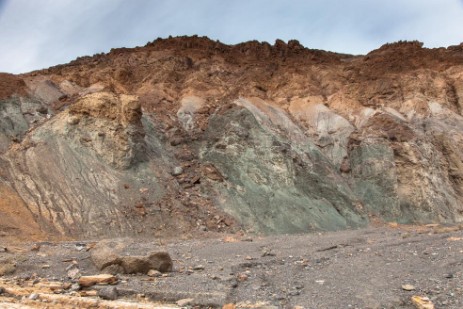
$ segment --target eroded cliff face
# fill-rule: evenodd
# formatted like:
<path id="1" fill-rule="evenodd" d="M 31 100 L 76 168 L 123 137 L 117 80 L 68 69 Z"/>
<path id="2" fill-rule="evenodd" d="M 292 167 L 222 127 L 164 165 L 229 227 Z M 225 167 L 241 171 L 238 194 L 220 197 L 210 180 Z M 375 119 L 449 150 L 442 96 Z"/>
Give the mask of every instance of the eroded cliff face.
<path id="1" fill-rule="evenodd" d="M 426 50 L 417 41 L 388 44 L 364 56 L 344 55 L 303 48 L 297 41 L 268 43 L 251 42 L 229 46 L 205 38 L 183 37 L 155 41 L 139 48 L 113 50 L 109 53 L 80 58 L 68 64 L 19 76 L 0 74 L 0 189 L 3 194 L 0 211 L 21 223 L 2 229 L 3 235 L 19 237 L 96 237 L 104 235 L 186 236 L 207 231 L 234 231 L 241 229 L 264 233 L 293 233 L 317 230 L 335 230 L 366 225 L 373 218 L 406 223 L 463 222 L 463 164 L 462 159 L 463 46 Z M 18 208 L 17 216 L 10 208 Z"/>

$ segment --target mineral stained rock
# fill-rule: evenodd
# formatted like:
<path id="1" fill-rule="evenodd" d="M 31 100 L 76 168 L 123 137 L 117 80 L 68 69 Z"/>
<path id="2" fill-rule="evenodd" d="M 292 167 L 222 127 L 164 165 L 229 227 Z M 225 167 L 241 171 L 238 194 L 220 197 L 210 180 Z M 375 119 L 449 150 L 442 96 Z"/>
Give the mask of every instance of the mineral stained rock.
<path id="1" fill-rule="evenodd" d="M 423 48 L 419 42 L 400 42 L 386 45 L 363 56 L 354 56 L 304 48 L 295 41 L 271 44 L 252 41 L 231 46 L 199 37 L 157 39 L 143 47 L 114 49 L 109 53 L 79 58 L 67 64 L 21 75 L 0 74 L 0 223 L 2 236 L 27 239 L 48 237 L 73 238 L 135 236 L 166 237 L 195 233 L 245 230 L 263 233 L 296 233 L 317 230 L 335 230 L 363 226 L 372 218 L 403 223 L 453 223 L 463 221 L 463 117 L 463 45 L 434 49 Z"/>

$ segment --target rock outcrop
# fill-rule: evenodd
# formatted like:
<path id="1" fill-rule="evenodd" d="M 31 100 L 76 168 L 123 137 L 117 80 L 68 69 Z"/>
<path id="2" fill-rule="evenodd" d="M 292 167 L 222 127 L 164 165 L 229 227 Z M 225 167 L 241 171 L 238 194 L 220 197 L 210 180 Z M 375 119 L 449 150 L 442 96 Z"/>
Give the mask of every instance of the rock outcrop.
<path id="1" fill-rule="evenodd" d="M 304 48 L 297 41 L 269 43 L 248 42 L 232 46 L 197 37 L 180 37 L 159 40 L 133 49 L 114 49 L 110 53 L 79 58 L 68 64 L 17 76 L 0 73 L 0 192 L 9 195 L 0 201 L 2 235 L 20 237 L 81 237 L 133 235 L 162 237 L 212 231 L 235 231 L 239 229 L 265 233 L 295 233 L 316 230 L 335 230 L 366 225 L 371 218 L 406 223 L 451 223 L 463 221 L 463 114 L 463 49 L 462 45 L 427 50 L 418 41 L 387 44 L 365 56 L 345 55 Z M 17 223 L 14 228 L 8 227 L 4 214 Z"/>

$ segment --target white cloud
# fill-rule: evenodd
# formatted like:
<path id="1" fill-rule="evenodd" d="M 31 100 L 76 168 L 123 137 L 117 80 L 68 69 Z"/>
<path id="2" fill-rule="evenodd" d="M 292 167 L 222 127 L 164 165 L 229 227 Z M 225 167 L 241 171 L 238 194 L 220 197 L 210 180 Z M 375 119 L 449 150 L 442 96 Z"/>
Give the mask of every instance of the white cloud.
<path id="1" fill-rule="evenodd" d="M 107 51 L 113 47 L 131 47 L 144 44 L 158 37 L 166 37 L 170 35 L 204 35 L 232 44 L 254 39 L 273 43 L 276 38 L 297 39 L 306 47 L 350 53 L 365 53 L 385 43 L 402 39 L 417 39 L 432 47 L 459 44 L 463 39 L 463 2 L 459 0 L 392 0 L 388 1 L 346 0 L 235 0 L 231 1 L 215 0 L 139 0 L 135 1 L 117 0 L 10 0 L 0 7 L 0 71 L 23 72 L 67 62 L 77 57 Z"/>

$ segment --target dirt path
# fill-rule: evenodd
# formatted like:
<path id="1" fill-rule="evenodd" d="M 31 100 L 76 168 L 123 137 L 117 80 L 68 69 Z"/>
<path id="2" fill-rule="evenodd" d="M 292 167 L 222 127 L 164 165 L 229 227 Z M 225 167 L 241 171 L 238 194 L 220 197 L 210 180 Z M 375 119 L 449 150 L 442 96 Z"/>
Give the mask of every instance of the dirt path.
<path id="1" fill-rule="evenodd" d="M 162 245 L 155 242 L 121 239 L 116 241 L 125 246 L 126 253 L 139 254 L 159 250 L 168 250 L 174 261 L 174 272 L 158 277 L 151 277 L 144 275 L 119 275 L 119 282 L 115 286 L 118 296 L 116 301 L 100 300 L 96 296 L 103 286 L 95 286 L 86 291 L 78 290 L 71 292 L 69 274 L 73 262 L 81 275 L 90 275 L 98 273 L 90 258 L 92 242 L 41 243 L 37 245 L 32 244 L 8 248 L 8 252 L 0 253 L 3 260 L 7 257 L 16 261 L 17 269 L 13 276 L 5 276 L 0 284 L 4 288 L 0 301 L 42 308 L 48 303 L 59 303 L 62 309 L 69 302 L 69 308 L 77 305 L 75 301 L 87 301 L 87 307 L 112 308 L 152 306 L 159 309 L 159 303 L 170 304 L 183 300 L 179 305 L 220 308 L 225 304 L 231 303 L 240 308 L 292 308 L 299 306 L 306 308 L 415 308 L 410 298 L 415 295 L 428 297 L 437 308 L 463 308 L 463 232 L 457 227 L 447 228 L 431 226 L 427 227 L 386 227 L 316 234 L 254 238 L 229 236 L 224 238 L 189 241 L 177 241 Z M 55 288 L 46 292 L 47 286 L 44 282 L 55 282 Z"/>

